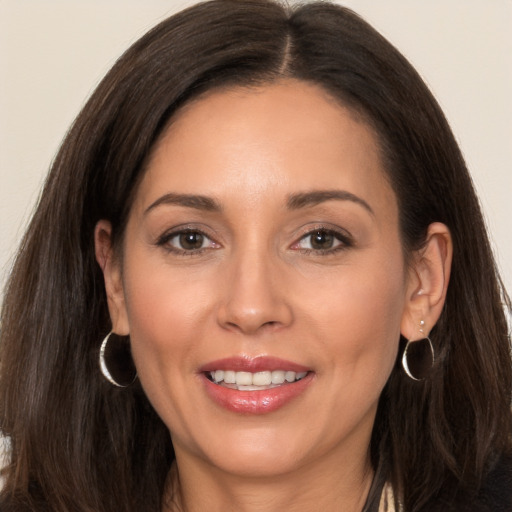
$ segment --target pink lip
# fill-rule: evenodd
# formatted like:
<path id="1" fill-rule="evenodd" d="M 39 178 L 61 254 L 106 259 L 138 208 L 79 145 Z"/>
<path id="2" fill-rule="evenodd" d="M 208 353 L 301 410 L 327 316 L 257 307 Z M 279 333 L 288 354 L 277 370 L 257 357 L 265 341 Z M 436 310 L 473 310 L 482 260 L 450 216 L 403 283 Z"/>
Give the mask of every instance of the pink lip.
<path id="1" fill-rule="evenodd" d="M 198 371 L 205 372 L 219 370 L 245 371 L 252 372 L 281 370 L 299 372 L 306 372 L 311 370 L 311 369 L 293 362 L 277 358 L 265 356 L 252 357 L 246 356 L 236 357 L 226 358 L 210 362 L 202 366 Z"/>
<path id="2" fill-rule="evenodd" d="M 257 415 L 276 411 L 304 393 L 314 379 L 314 372 L 304 366 L 277 358 L 263 357 L 252 358 L 246 357 L 234 357 L 211 362 L 201 367 L 201 376 L 207 394 L 216 404 L 231 412 Z M 293 383 L 288 383 L 269 389 L 254 391 L 243 391 L 227 388 L 214 383 L 206 377 L 206 371 L 223 370 L 246 371 L 254 372 L 280 370 L 300 372 L 308 372 L 307 376 L 302 379 Z"/>

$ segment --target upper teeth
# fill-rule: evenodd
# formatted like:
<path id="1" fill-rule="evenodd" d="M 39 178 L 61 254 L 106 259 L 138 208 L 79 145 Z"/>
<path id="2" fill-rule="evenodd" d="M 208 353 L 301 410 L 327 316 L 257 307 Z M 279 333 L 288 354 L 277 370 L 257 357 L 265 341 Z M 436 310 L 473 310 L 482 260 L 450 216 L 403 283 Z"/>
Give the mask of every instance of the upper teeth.
<path id="1" fill-rule="evenodd" d="M 218 370 L 209 372 L 213 381 L 217 383 L 223 382 L 227 384 L 235 384 L 238 386 L 267 386 L 273 384 L 282 384 L 285 382 L 292 382 L 304 378 L 307 374 L 307 372 L 298 372 L 277 370 L 273 371 L 265 371 L 253 373 L 241 371 L 237 372 L 229 370 Z"/>

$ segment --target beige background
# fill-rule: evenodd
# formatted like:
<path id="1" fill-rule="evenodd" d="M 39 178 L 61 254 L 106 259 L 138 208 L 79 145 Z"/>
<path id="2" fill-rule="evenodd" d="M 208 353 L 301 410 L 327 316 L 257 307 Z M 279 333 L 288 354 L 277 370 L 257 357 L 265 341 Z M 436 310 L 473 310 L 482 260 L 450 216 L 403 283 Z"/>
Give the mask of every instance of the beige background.
<path id="1" fill-rule="evenodd" d="M 46 172 L 64 134 L 86 98 L 115 60 L 127 46 L 165 16 L 195 1 L 177 0 L 0 0 L 0 291 L 9 271 L 14 251 L 35 203 Z M 512 292 L 512 234 L 509 226 L 512 216 L 512 0 L 432 0 L 425 2 L 410 0 L 346 0 L 343 4 L 353 8 L 380 30 L 412 61 L 437 96 L 461 144 L 482 200 L 496 251 L 508 289 Z"/>

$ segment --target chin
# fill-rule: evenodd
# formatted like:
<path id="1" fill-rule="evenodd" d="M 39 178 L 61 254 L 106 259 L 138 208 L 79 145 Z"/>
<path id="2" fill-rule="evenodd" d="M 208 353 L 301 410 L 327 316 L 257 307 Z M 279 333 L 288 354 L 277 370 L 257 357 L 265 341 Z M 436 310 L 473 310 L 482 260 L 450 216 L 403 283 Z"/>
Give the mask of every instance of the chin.
<path id="1" fill-rule="evenodd" d="M 249 478 L 260 478 L 271 477 L 292 472 L 298 469 L 307 463 L 307 454 L 318 451 L 318 440 L 306 439 L 307 431 L 297 431 L 295 423 L 288 428 L 284 428 L 271 424 L 270 420 L 265 426 L 250 427 L 246 424 L 237 428 L 230 425 L 225 424 L 220 433 L 213 425 L 209 435 L 201 435 L 197 444 L 186 440 L 182 443 L 173 437 L 177 459 L 179 464 L 180 454 L 185 455 L 185 451 L 190 452 L 191 445 L 195 444 L 193 451 L 194 455 L 210 467 L 232 475 Z"/>

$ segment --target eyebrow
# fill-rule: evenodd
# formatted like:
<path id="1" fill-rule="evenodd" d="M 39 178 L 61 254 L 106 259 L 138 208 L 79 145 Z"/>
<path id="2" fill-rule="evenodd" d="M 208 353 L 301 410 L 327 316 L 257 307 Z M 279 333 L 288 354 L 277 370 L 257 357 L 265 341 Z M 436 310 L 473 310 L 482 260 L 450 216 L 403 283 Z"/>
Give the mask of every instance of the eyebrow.
<path id="1" fill-rule="evenodd" d="M 294 210 L 314 206 L 324 202 L 332 200 L 349 201 L 356 203 L 363 207 L 371 214 L 375 215 L 373 210 L 367 202 L 361 198 L 347 191 L 339 190 L 321 190 L 319 191 L 303 192 L 290 195 L 287 201 L 287 209 Z M 159 206 L 164 205 L 176 205 L 206 211 L 219 212 L 223 209 L 216 200 L 210 197 L 201 195 L 169 193 L 162 196 L 156 200 L 145 210 L 144 215 Z"/>
<path id="2" fill-rule="evenodd" d="M 375 215 L 374 211 L 366 201 L 350 192 L 342 190 L 322 190 L 318 191 L 304 192 L 290 195 L 287 202 L 287 209 L 294 210 L 317 205 L 324 202 L 332 200 L 350 201 L 359 205 L 366 209 L 370 214 Z"/>
<path id="3" fill-rule="evenodd" d="M 161 205 L 176 205 L 205 211 L 220 212 L 222 208 L 217 201 L 210 197 L 201 195 L 169 193 L 162 196 L 156 200 L 145 210 L 144 215 L 148 214 L 152 210 Z"/>

